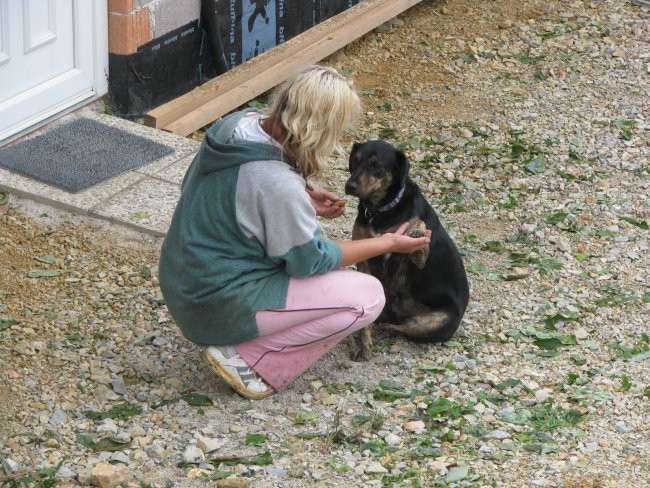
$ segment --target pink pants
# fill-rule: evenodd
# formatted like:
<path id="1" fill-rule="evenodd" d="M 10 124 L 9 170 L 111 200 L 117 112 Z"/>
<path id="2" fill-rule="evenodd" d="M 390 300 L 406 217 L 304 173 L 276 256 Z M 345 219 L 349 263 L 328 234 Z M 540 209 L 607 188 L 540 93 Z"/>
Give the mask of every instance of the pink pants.
<path id="1" fill-rule="evenodd" d="M 289 285 L 286 308 L 257 312 L 256 319 L 261 337 L 235 346 L 236 350 L 249 365 L 269 384 L 277 391 L 283 390 L 321 357 L 348 335 L 374 322 L 384 307 L 385 299 L 381 283 L 372 276 L 351 270 L 336 270 L 325 274 L 302 278 L 292 278 Z"/>

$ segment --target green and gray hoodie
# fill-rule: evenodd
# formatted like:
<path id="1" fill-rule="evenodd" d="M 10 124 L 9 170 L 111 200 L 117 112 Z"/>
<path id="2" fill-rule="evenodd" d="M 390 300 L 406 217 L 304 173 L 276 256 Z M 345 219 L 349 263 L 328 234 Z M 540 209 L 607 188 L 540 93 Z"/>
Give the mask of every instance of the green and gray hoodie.
<path id="1" fill-rule="evenodd" d="M 208 130 L 201 147 L 185 176 L 180 197 L 162 247 L 159 268 L 160 286 L 168 309 L 188 340 L 202 345 L 233 345 L 259 337 L 254 315 L 258 311 L 285 307 L 289 277 L 303 277 L 323 273 L 341 267 L 342 255 L 339 245 L 322 237 L 315 211 L 305 190 L 305 180 L 292 169 L 287 154 L 274 145 L 234 139 L 233 132 L 242 116 L 250 110 L 229 115 Z"/>

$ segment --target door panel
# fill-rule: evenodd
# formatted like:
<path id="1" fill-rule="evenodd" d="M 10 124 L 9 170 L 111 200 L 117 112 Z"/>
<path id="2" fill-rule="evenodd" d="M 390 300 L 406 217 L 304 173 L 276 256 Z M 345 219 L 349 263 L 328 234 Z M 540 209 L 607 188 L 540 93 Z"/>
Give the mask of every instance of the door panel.
<path id="1" fill-rule="evenodd" d="M 105 29 L 95 27 L 101 18 L 97 11 L 105 8 L 105 0 L 0 0 L 0 145 L 3 139 L 45 119 L 53 116 L 70 106 L 97 95 L 101 95 L 96 88 L 97 79 L 96 59 L 106 57 L 94 54 L 93 47 L 106 44 L 96 40 L 97 33 L 105 36 Z"/>

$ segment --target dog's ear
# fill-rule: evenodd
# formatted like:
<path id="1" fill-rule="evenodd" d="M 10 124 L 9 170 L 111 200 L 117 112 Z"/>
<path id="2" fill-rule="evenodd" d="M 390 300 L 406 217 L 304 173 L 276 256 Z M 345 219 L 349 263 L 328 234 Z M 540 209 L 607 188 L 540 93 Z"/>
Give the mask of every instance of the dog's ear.
<path id="1" fill-rule="evenodd" d="M 395 156 L 397 163 L 398 172 L 401 186 L 404 186 L 407 177 L 409 172 L 410 164 L 408 159 L 405 154 L 401 151 L 395 148 Z"/>
<path id="2" fill-rule="evenodd" d="M 357 151 L 365 144 L 363 143 L 355 142 L 352 147 L 349 158 L 349 170 L 352 174 L 356 169 L 361 159 L 360 155 L 357 154 Z"/>

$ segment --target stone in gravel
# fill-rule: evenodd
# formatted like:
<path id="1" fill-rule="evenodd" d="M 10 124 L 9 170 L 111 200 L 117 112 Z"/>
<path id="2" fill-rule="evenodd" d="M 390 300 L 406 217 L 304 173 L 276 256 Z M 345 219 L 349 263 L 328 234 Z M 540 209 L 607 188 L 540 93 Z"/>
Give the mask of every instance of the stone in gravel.
<path id="1" fill-rule="evenodd" d="M 314 392 L 320 389 L 323 385 L 324 384 L 320 381 L 313 381 L 309 383 L 309 390 L 313 392 Z"/>
<path id="2" fill-rule="evenodd" d="M 383 34 L 390 32 L 391 28 L 391 26 L 389 22 L 386 22 L 386 23 L 380 25 L 374 30 L 378 33 Z"/>
<path id="3" fill-rule="evenodd" d="M 68 419 L 68 415 L 64 410 L 59 407 L 57 407 L 54 411 L 52 415 L 49 420 L 49 424 L 53 426 L 59 426 L 65 423 Z"/>
<path id="4" fill-rule="evenodd" d="M 123 452 L 120 451 L 113 453 L 110 458 L 110 461 L 113 463 L 117 462 L 123 464 L 128 465 L 129 461 L 129 457 Z"/>
<path id="5" fill-rule="evenodd" d="M 348 59 L 348 58 L 344 51 L 343 50 L 339 50 L 334 53 L 328 57 L 328 61 L 344 61 Z"/>
<path id="6" fill-rule="evenodd" d="M 154 338 L 152 342 L 152 344 L 159 347 L 168 344 L 169 342 L 167 338 L 163 336 L 157 336 L 159 337 Z"/>
<path id="7" fill-rule="evenodd" d="M 99 425 L 96 429 L 98 433 L 107 433 L 116 434 L 118 431 L 118 426 L 116 425 L 114 420 L 110 418 L 108 418 L 103 420 L 101 425 Z"/>
<path id="8" fill-rule="evenodd" d="M 44 445 L 45 447 L 50 448 L 56 448 L 60 447 L 60 444 L 58 440 L 53 438 L 49 438 L 45 441 Z"/>
<path id="9" fill-rule="evenodd" d="M 326 392 L 324 392 L 317 395 L 316 396 L 317 401 L 322 404 L 325 405 L 334 405 L 338 404 L 339 400 L 339 396 L 335 394 L 330 394 Z"/>
<path id="10" fill-rule="evenodd" d="M 389 433 L 385 438 L 386 443 L 389 445 L 397 445 L 401 443 L 402 442 L 400 437 L 393 433 Z"/>
<path id="11" fill-rule="evenodd" d="M 58 469 L 58 470 L 55 476 L 55 478 L 60 479 L 72 479 L 76 477 L 77 473 L 68 466 L 64 465 Z"/>
<path id="12" fill-rule="evenodd" d="M 581 328 L 576 329 L 574 333 L 575 337 L 580 340 L 586 339 L 589 337 L 589 333 L 586 329 L 581 327 Z"/>
<path id="13" fill-rule="evenodd" d="M 499 417 L 503 417 L 507 415 L 513 414 L 515 411 L 513 407 L 509 406 L 508 406 L 496 411 L 495 414 Z"/>
<path id="14" fill-rule="evenodd" d="M 193 445 L 189 445 L 185 450 L 183 454 L 183 460 L 187 463 L 198 463 L 206 459 L 203 451 L 198 447 Z"/>
<path id="15" fill-rule="evenodd" d="M 535 392 L 535 397 L 539 403 L 544 403 L 549 399 L 550 395 L 553 391 L 545 387 L 545 389 L 541 389 Z"/>
<path id="16" fill-rule="evenodd" d="M 459 135 L 467 139 L 471 139 L 473 136 L 473 132 L 470 130 L 462 127 L 458 129 L 458 131 Z"/>
<path id="17" fill-rule="evenodd" d="M 116 378 L 114 378 L 111 382 L 111 383 L 113 390 L 116 394 L 123 395 L 127 393 L 126 386 L 124 380 L 120 377 Z"/>
<path id="18" fill-rule="evenodd" d="M 364 466 L 364 472 L 368 474 L 384 474 L 388 472 L 388 471 L 381 463 L 377 462 L 371 462 Z"/>
<path id="19" fill-rule="evenodd" d="M 282 477 L 286 477 L 288 474 L 287 470 L 281 467 L 273 466 L 271 466 L 266 469 L 267 474 L 274 476 Z"/>
<path id="20" fill-rule="evenodd" d="M 571 244 L 568 238 L 562 236 L 557 239 L 556 245 L 559 250 L 563 252 L 570 252 L 571 250 Z"/>
<path id="21" fill-rule="evenodd" d="M 133 438 L 143 437 L 147 434 L 145 430 L 142 426 L 138 425 L 134 425 L 129 431 L 129 433 L 132 439 Z"/>
<path id="22" fill-rule="evenodd" d="M 631 432 L 631 429 L 627 428 L 623 422 L 619 421 L 614 424 L 614 426 L 615 430 L 620 433 L 627 433 Z"/>
<path id="23" fill-rule="evenodd" d="M 111 378 L 106 372 L 102 371 L 96 371 L 94 372 L 93 372 L 90 378 L 93 381 L 99 384 L 106 385 L 110 384 L 112 380 Z"/>
<path id="24" fill-rule="evenodd" d="M 416 432 L 420 431 L 425 429 L 425 423 L 422 421 L 411 421 L 406 423 L 403 427 L 405 431 Z"/>
<path id="25" fill-rule="evenodd" d="M 508 433 L 502 430 L 498 429 L 497 429 L 485 435 L 484 438 L 489 439 L 507 439 L 511 437 Z"/>
<path id="26" fill-rule="evenodd" d="M 96 399 L 102 402 L 110 402 L 119 398 L 119 396 L 111 389 L 104 385 L 100 385 L 94 390 L 94 395 Z"/>
<path id="27" fill-rule="evenodd" d="M 197 446 L 202 452 L 207 454 L 216 450 L 222 447 L 224 443 L 224 441 L 220 439 L 204 437 L 202 436 L 197 436 Z"/>
<path id="28" fill-rule="evenodd" d="M 31 356 L 36 355 L 36 351 L 35 350 L 31 345 L 27 343 L 22 342 L 17 344 L 14 347 L 14 351 L 18 353 L 18 354 Z"/>
<path id="29" fill-rule="evenodd" d="M 16 461 L 10 458 L 5 458 L 2 463 L 3 470 L 7 473 L 14 473 L 18 472 L 20 468 L 20 464 Z"/>
<path id="30" fill-rule="evenodd" d="M 217 488 L 247 488 L 249 485 L 248 481 L 242 478 L 226 478 L 228 479 L 218 480 L 216 484 Z"/>
<path id="31" fill-rule="evenodd" d="M 209 470 L 205 469 L 197 468 L 192 468 L 194 469 L 190 469 L 187 473 L 187 477 L 190 478 L 200 478 L 209 477 L 211 473 Z"/>
<path id="32" fill-rule="evenodd" d="M 127 466 L 123 465 L 114 465 L 106 463 L 98 463 L 92 470 L 90 483 L 101 488 L 113 488 L 128 483 L 131 479 L 131 472 Z"/>

